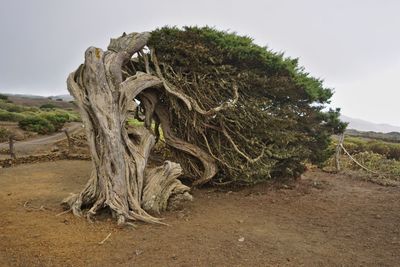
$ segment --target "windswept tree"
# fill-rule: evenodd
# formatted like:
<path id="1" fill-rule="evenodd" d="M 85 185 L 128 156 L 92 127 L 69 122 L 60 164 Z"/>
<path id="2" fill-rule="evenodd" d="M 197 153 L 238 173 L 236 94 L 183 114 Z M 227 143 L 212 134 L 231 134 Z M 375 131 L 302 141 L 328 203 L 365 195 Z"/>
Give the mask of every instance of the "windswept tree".
<path id="1" fill-rule="evenodd" d="M 70 196 L 64 201 L 76 215 L 81 215 L 83 208 L 88 208 L 87 215 L 89 219 L 101 208 L 108 208 L 121 225 L 136 220 L 156 223 L 160 221 L 148 213 L 156 213 L 179 201 L 192 199 L 188 187 L 176 178 L 182 176 L 193 185 L 208 183 L 253 183 L 267 179 L 301 175 L 305 162 L 321 163 L 330 155 L 328 149 L 329 137 L 332 133 L 343 131 L 345 125 L 338 120 L 339 111 L 321 112 L 332 95 L 331 90 L 323 87 L 322 81 L 309 76 L 297 63 L 297 59 L 290 59 L 254 44 L 250 38 L 209 28 L 187 27 L 183 29 L 165 27 L 152 32 L 124 34 L 120 38 L 112 39 L 106 51 L 93 47 L 86 49 L 84 63 L 67 78 L 68 88 L 80 108 L 92 155 L 93 167 L 91 178 L 81 193 Z M 148 164 L 150 154 L 155 143 L 160 140 L 160 131 L 171 158 L 158 168 Z M 144 121 L 143 126 L 126 127 L 126 119 L 133 106 L 137 118 Z"/>

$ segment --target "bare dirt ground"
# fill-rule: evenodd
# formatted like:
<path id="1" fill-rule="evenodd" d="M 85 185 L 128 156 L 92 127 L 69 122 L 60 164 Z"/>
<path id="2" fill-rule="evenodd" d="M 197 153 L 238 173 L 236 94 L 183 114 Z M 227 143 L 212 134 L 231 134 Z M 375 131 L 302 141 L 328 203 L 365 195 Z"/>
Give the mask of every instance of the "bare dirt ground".
<path id="1" fill-rule="evenodd" d="M 87 180 L 91 164 L 86 161 L 59 161 L 0 169 L 0 266 L 400 266 L 400 188 L 386 187 L 341 176 L 314 171 L 306 173 L 297 185 L 290 184 L 281 186 L 266 184 L 240 190 L 208 188 L 193 191 L 195 200 L 182 211 L 167 212 L 162 214 L 169 226 L 137 224 L 137 228 L 118 228 L 114 222 L 101 215 L 93 225 L 82 218 L 77 218 L 70 214 L 54 216 L 62 211 L 59 201 L 71 192 L 78 192 Z M 110 233 L 110 237 L 102 245 L 98 244 Z"/>

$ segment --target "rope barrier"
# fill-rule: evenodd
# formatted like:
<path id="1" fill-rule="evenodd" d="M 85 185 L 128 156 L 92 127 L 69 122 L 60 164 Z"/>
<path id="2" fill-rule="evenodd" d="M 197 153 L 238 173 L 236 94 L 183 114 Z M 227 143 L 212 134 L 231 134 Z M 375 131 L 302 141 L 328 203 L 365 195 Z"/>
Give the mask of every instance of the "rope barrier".
<path id="1" fill-rule="evenodd" d="M 340 146 L 343 150 L 349 157 L 352 160 L 359 166 L 363 169 L 374 174 L 379 175 L 379 173 L 371 170 L 366 167 L 357 161 L 356 159 L 352 157 L 348 151 L 347 151 L 343 145 L 344 144 L 340 144 Z"/>

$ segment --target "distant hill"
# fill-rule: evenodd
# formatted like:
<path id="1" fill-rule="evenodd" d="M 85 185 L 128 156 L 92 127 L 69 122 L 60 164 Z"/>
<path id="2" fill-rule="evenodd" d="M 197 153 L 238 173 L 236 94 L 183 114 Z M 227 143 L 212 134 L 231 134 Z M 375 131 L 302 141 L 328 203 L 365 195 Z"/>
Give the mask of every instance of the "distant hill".
<path id="1" fill-rule="evenodd" d="M 63 94 L 65 95 L 59 95 L 47 97 L 52 99 L 55 100 L 63 99 L 61 100 L 68 102 L 73 100 L 73 97 L 72 96 L 68 94 Z"/>
<path id="2" fill-rule="evenodd" d="M 33 95 L 27 94 L 2 94 L 8 96 L 22 98 L 39 99 L 44 99 L 42 98 L 56 100 L 60 100 L 68 102 L 73 100 L 73 98 L 71 95 L 67 94 L 51 96 L 46 97 L 46 96 Z"/>
<path id="3" fill-rule="evenodd" d="M 388 142 L 391 142 L 400 143 L 400 134 L 399 132 L 379 133 L 371 131 L 366 131 L 368 132 L 362 131 L 358 131 L 353 129 L 349 129 L 347 130 L 346 131 L 346 135 L 352 136 L 361 137 L 369 139 L 380 140 Z"/>
<path id="4" fill-rule="evenodd" d="M 365 120 L 357 119 L 341 115 L 341 120 L 349 123 L 348 128 L 348 129 L 352 129 L 360 131 L 368 132 L 369 131 L 380 133 L 384 133 L 399 132 L 400 134 L 400 127 L 387 124 L 379 124 L 370 122 Z"/>
<path id="5" fill-rule="evenodd" d="M 39 107 L 44 104 L 52 104 L 56 107 L 65 109 L 69 108 L 76 109 L 75 105 L 69 102 L 73 98 L 69 95 L 63 95 L 47 97 L 34 95 L 22 94 L 5 94 L 3 95 L 7 95 L 9 100 L 18 105 Z"/>

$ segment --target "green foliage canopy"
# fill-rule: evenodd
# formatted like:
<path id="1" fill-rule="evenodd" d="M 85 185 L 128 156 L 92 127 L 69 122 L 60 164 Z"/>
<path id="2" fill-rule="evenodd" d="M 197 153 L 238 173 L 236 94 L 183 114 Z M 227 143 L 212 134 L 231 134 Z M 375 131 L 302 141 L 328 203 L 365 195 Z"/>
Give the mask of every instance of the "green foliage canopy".
<path id="1" fill-rule="evenodd" d="M 168 94 L 163 95 L 163 102 L 168 106 L 173 130 L 176 136 L 207 151 L 218 163 L 220 170 L 218 176 L 219 182 L 230 181 L 245 183 L 252 183 L 273 177 L 277 178 L 291 176 L 297 176 L 303 172 L 305 162 L 320 163 L 326 160 L 332 152 L 328 148 L 331 134 L 343 132 L 347 125 L 339 121 L 339 110 L 323 111 L 332 96 L 332 90 L 323 86 L 322 80 L 313 77 L 298 65 L 298 60 L 285 57 L 282 53 L 277 53 L 255 44 L 251 38 L 206 27 L 193 27 L 177 28 L 165 27 L 154 31 L 148 45 L 155 51 L 164 77 L 171 86 L 194 99 L 202 109 L 208 110 L 220 105 L 224 102 L 232 102 L 234 97 L 233 87 L 238 87 L 239 98 L 234 106 L 223 110 L 212 116 L 207 116 L 194 112 L 189 112 L 182 101 Z M 184 168 L 186 174 L 197 174 L 199 170 L 199 162 L 194 158 L 176 151 L 175 156 Z M 134 68 L 145 71 L 143 54 Z"/>

